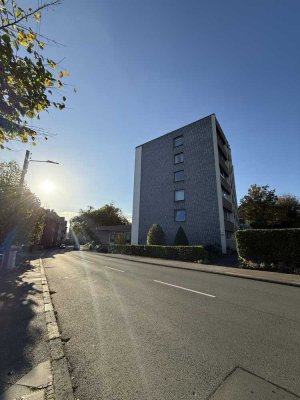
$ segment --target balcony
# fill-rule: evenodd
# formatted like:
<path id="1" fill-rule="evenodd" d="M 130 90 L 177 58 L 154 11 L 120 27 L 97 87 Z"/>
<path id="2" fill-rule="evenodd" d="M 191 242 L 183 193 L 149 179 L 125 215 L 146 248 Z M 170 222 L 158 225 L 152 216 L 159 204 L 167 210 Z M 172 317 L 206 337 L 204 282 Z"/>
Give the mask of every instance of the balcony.
<path id="1" fill-rule="evenodd" d="M 231 193 L 231 188 L 229 184 L 225 178 L 223 178 L 220 174 L 221 184 L 226 191 L 230 193 Z"/>
<path id="2" fill-rule="evenodd" d="M 228 167 L 223 159 L 219 156 L 219 163 L 222 168 L 227 175 L 229 175 L 229 171 Z"/>
<path id="3" fill-rule="evenodd" d="M 234 230 L 234 223 L 230 221 L 226 220 L 224 220 L 225 231 L 234 232 L 235 228 Z"/>
<path id="4" fill-rule="evenodd" d="M 232 212 L 233 210 L 232 203 L 224 197 L 222 197 L 223 207 L 228 210 Z"/>
<path id="5" fill-rule="evenodd" d="M 228 158 L 227 151 L 225 146 L 219 137 L 219 135 L 217 141 L 218 141 L 218 145 L 219 149 L 223 155 L 226 159 Z"/>

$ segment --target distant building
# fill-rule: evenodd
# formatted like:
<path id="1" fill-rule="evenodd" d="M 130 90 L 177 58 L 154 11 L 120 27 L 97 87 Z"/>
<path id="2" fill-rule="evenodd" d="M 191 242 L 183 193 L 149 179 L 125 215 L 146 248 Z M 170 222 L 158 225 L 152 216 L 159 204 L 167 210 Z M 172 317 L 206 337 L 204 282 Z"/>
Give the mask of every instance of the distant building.
<path id="1" fill-rule="evenodd" d="M 113 244 L 117 241 L 118 241 L 117 237 L 122 238 L 123 241 L 124 239 L 124 243 L 126 243 L 130 244 L 131 240 L 131 224 L 130 224 L 125 225 L 105 226 L 97 226 L 95 232 L 97 237 L 100 244 L 106 245 Z"/>
<path id="2" fill-rule="evenodd" d="M 66 236 L 67 226 L 67 222 L 64 217 L 60 217 L 54 210 L 47 209 L 46 211 L 45 224 L 40 243 L 44 248 L 50 248 L 57 247 L 64 242 Z"/>
<path id="3" fill-rule="evenodd" d="M 135 160 L 134 190 L 132 232 L 131 244 L 146 243 L 147 233 L 152 224 L 157 223 L 161 225 L 165 233 L 167 243 L 172 245 L 179 226 L 184 229 L 190 244 L 211 244 L 221 246 L 224 254 L 228 248 L 235 248 L 234 233 L 238 226 L 237 203 L 234 176 L 230 146 L 215 115 L 215 113 L 202 119 L 136 147 Z"/>

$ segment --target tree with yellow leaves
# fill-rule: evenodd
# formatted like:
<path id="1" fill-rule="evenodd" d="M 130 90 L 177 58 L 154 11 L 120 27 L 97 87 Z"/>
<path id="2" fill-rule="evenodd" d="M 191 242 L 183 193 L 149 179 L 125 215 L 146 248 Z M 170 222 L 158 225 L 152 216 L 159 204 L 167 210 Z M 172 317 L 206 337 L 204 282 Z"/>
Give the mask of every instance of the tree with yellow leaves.
<path id="1" fill-rule="evenodd" d="M 45 48 L 45 42 L 51 41 L 34 31 L 34 25 L 40 22 L 43 10 L 60 4 L 60 0 L 53 0 L 36 8 L 29 8 L 25 10 L 18 6 L 14 0 L 0 0 L 0 148 L 7 148 L 8 143 L 15 140 L 25 143 L 30 142 L 34 144 L 37 136 L 41 134 L 41 130 L 31 126 L 30 119 L 40 118 L 40 112 L 48 110 L 52 106 L 60 110 L 65 108 L 66 96 L 60 96 L 58 101 L 55 91 L 63 87 L 62 78 L 69 75 L 68 71 L 60 70 L 56 62 L 41 55 Z M 47 139 L 47 135 L 43 136 Z"/>

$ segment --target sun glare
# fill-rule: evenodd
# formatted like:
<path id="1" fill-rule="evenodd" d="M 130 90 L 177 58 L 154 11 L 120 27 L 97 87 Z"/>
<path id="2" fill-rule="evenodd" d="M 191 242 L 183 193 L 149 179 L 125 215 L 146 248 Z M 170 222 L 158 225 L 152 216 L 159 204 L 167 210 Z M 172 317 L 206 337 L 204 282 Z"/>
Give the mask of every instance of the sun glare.
<path id="1" fill-rule="evenodd" d="M 46 180 L 42 182 L 40 186 L 44 193 L 49 193 L 53 192 L 53 191 L 55 188 L 54 184 L 50 181 L 48 180 Z"/>

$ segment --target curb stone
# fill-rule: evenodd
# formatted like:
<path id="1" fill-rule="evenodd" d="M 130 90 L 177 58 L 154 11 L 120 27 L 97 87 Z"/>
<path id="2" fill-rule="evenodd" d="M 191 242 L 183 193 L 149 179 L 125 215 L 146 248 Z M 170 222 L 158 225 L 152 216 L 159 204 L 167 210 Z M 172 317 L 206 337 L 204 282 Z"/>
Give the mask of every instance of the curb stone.
<path id="1" fill-rule="evenodd" d="M 61 337 L 57 323 L 51 298 L 48 284 L 42 260 L 40 257 L 39 261 L 41 269 L 42 285 L 47 329 L 48 331 L 48 338 L 50 349 L 52 371 L 54 380 L 53 383 L 54 389 L 47 393 L 47 399 L 66 400 L 74 400 L 73 390 L 66 357 L 65 355 Z"/>

